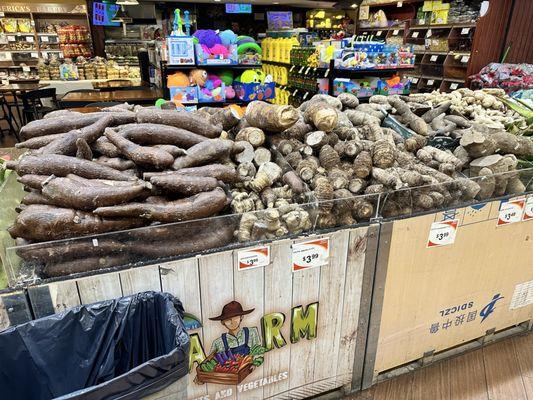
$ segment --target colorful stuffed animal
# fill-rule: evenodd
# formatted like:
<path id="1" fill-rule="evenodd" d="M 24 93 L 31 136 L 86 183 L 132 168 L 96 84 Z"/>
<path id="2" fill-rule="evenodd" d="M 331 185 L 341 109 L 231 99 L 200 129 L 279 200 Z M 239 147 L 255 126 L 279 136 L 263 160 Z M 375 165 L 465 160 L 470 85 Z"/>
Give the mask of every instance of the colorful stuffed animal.
<path id="1" fill-rule="evenodd" d="M 204 45 L 208 48 L 210 49 L 211 48 L 217 44 L 221 44 L 222 43 L 220 38 L 214 30 L 197 30 L 193 35 L 198 41 L 199 44 Z"/>
<path id="2" fill-rule="evenodd" d="M 208 75 L 208 78 L 206 82 L 204 83 L 203 87 L 208 88 L 206 89 L 212 90 L 221 86 L 222 85 L 222 81 L 221 80 L 217 75 L 211 74 L 212 75 Z"/>
<path id="3" fill-rule="evenodd" d="M 201 87 L 203 87 L 208 79 L 208 75 L 206 70 L 200 69 L 194 69 L 190 71 L 189 76 L 189 80 L 191 84 L 195 84 Z"/>
<path id="4" fill-rule="evenodd" d="M 175 73 L 167 76 L 167 87 L 177 86 L 181 87 L 188 86 L 190 85 L 190 81 L 186 74 L 182 72 L 177 72 Z"/>
<path id="5" fill-rule="evenodd" d="M 226 86 L 228 86 L 232 85 L 233 81 L 233 72 L 230 70 L 221 70 L 219 73 L 219 77 Z"/>
<path id="6" fill-rule="evenodd" d="M 236 44 L 238 39 L 238 37 L 233 31 L 228 29 L 218 33 L 219 39 L 220 37 L 221 42 L 224 46 L 228 47 L 232 44 Z"/>
<path id="7" fill-rule="evenodd" d="M 260 70 L 256 70 L 250 69 L 243 72 L 240 77 L 240 82 L 245 83 L 260 83 L 261 81 L 261 77 L 258 71 L 263 72 Z"/>
<path id="8" fill-rule="evenodd" d="M 236 94 L 235 90 L 234 89 L 231 85 L 227 85 L 229 86 L 225 86 L 225 91 L 226 99 L 231 99 L 235 98 Z"/>

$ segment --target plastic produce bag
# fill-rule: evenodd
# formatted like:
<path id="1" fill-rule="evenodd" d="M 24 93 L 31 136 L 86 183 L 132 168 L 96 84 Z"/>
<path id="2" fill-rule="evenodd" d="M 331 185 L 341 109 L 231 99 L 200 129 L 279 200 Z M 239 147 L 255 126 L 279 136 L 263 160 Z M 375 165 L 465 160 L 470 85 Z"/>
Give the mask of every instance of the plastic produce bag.
<path id="1" fill-rule="evenodd" d="M 169 293 L 145 292 L 135 295 L 73 308 L 63 312 L 9 328 L 0 333 L 0 378 L 1 398 L 8 399 L 48 400 L 53 398 L 82 400 L 138 399 L 160 390 L 188 373 L 189 338 L 185 330 L 182 318 L 183 310 L 181 303 Z"/>

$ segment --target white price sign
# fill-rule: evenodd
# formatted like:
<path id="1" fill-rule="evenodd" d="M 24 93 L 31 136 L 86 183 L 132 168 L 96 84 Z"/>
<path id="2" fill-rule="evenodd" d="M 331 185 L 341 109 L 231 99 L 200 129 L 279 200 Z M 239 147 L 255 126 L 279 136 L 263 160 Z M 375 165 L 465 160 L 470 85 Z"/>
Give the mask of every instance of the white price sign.
<path id="1" fill-rule="evenodd" d="M 304 73 L 306 76 L 309 72 L 311 67 L 307 67 L 307 68 Z"/>
<path id="2" fill-rule="evenodd" d="M 376 36 L 381 36 L 382 32 L 381 30 L 380 30 L 376 32 Z"/>
<path id="3" fill-rule="evenodd" d="M 471 28 L 463 28 L 461 31 L 461 35 L 465 35 L 469 33 L 470 29 Z"/>
<path id="4" fill-rule="evenodd" d="M 31 54 L 31 58 L 38 58 L 38 53 L 36 52 L 32 52 Z"/>
<path id="5" fill-rule="evenodd" d="M 403 6 L 403 0 L 397 2 L 397 7 L 399 8 Z"/>
<path id="6" fill-rule="evenodd" d="M 32 43 L 34 42 L 34 37 L 32 36 L 26 36 L 26 41 Z"/>
<path id="7" fill-rule="evenodd" d="M 400 30 L 395 29 L 397 30 L 393 30 L 393 34 L 394 36 L 398 35 L 399 31 Z"/>
<path id="8" fill-rule="evenodd" d="M 430 86 L 434 84 L 434 80 L 430 79 L 432 80 L 428 80 L 427 82 L 427 86 L 428 85 Z"/>
<path id="9" fill-rule="evenodd" d="M 467 63 L 469 60 L 469 56 L 465 56 L 467 55 L 463 56 L 462 56 L 460 61 L 463 63 Z"/>
<path id="10" fill-rule="evenodd" d="M 306 66 L 302 66 L 299 71 L 300 72 L 297 72 L 301 74 L 305 67 Z"/>
<path id="11" fill-rule="evenodd" d="M 238 270 L 242 271 L 254 268 L 266 266 L 270 264 L 270 246 L 261 246 L 249 249 L 238 251 Z"/>
<path id="12" fill-rule="evenodd" d="M 42 36 L 41 39 L 42 42 L 49 42 L 49 37 L 47 36 Z"/>
<path id="13" fill-rule="evenodd" d="M 7 38 L 9 42 L 14 42 L 16 41 L 16 37 L 12 35 L 8 35 Z"/>
<path id="14" fill-rule="evenodd" d="M 329 264 L 329 238 L 322 238 L 320 239 L 314 239 L 292 245 L 292 271 L 295 272 L 311 268 L 323 266 Z"/>
<path id="15" fill-rule="evenodd" d="M 458 83 L 451 83 L 450 85 L 450 89 L 454 90 L 458 88 Z"/>
<path id="16" fill-rule="evenodd" d="M 527 200 L 524 207 L 523 221 L 533 220 L 533 196 L 530 196 Z"/>
<path id="17" fill-rule="evenodd" d="M 436 247 L 450 245 L 454 243 L 456 235 L 458 223 L 458 220 L 452 220 L 446 221 L 436 222 L 432 223 L 429 234 L 427 245 L 427 247 Z"/>
<path id="18" fill-rule="evenodd" d="M 418 83 L 419 79 L 417 78 L 413 78 L 410 80 L 414 83 Z"/>
<path id="19" fill-rule="evenodd" d="M 22 66 L 23 73 L 24 72 L 30 72 L 31 70 L 29 66 Z"/>
<path id="20" fill-rule="evenodd" d="M 433 62 L 435 62 L 438 58 L 438 56 L 436 55 L 434 55 L 430 57 L 430 61 Z"/>
<path id="21" fill-rule="evenodd" d="M 521 221 L 525 206 L 525 198 L 517 199 L 501 202 L 497 224 L 497 226 L 506 225 L 514 223 Z"/>
<path id="22" fill-rule="evenodd" d="M 429 29 L 426 34 L 427 39 L 428 38 L 432 36 L 432 31 L 433 30 Z"/>
<path id="23" fill-rule="evenodd" d="M 412 37 L 414 38 L 418 38 L 420 32 L 419 31 L 415 31 L 414 33 L 413 31 Z"/>
<path id="24" fill-rule="evenodd" d="M 98 247 L 99 245 L 98 239 L 97 238 L 93 238 L 92 241 L 93 247 Z"/>

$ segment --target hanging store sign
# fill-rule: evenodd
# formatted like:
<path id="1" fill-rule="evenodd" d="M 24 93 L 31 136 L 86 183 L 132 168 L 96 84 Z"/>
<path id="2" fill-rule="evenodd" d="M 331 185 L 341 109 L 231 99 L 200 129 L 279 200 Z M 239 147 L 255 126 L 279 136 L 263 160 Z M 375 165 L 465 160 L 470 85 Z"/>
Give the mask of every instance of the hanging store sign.
<path id="1" fill-rule="evenodd" d="M 28 13 L 46 13 L 55 14 L 59 13 L 66 14 L 83 14 L 87 13 L 87 9 L 85 4 L 56 4 L 52 3 L 36 4 L 14 3 L 9 3 L 5 4 L 0 4 L 0 12 L 5 13 L 5 12 Z"/>

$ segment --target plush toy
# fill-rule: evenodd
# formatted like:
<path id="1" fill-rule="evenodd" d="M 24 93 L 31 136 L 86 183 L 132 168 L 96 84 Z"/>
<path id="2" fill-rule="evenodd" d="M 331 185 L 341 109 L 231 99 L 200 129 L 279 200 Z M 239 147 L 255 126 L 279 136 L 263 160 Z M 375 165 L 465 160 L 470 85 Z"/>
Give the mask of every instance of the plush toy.
<path id="1" fill-rule="evenodd" d="M 212 90 L 221 86 L 222 84 L 222 82 L 220 78 L 216 75 L 210 74 L 212 75 L 208 75 L 208 79 L 207 80 L 204 84 L 203 87 L 208 88 L 206 89 Z"/>
<path id="2" fill-rule="evenodd" d="M 239 36 L 236 43 L 237 45 L 237 51 L 239 55 L 251 51 L 259 54 L 263 53 L 261 48 L 252 37 L 248 36 Z"/>
<path id="3" fill-rule="evenodd" d="M 235 98 L 236 94 L 234 88 L 230 85 L 226 86 L 225 87 L 225 93 L 226 99 L 231 99 Z"/>
<path id="4" fill-rule="evenodd" d="M 233 72 L 230 70 L 223 70 L 219 72 L 219 77 L 226 86 L 228 86 L 232 85 L 233 81 Z"/>
<path id="5" fill-rule="evenodd" d="M 181 87 L 188 86 L 190 85 L 190 81 L 188 77 L 182 72 L 177 72 L 173 74 L 172 74 L 167 77 L 167 87 L 177 86 Z"/>
<path id="6" fill-rule="evenodd" d="M 261 70 L 257 70 L 250 69 L 243 72 L 240 77 L 240 82 L 245 83 L 259 83 L 261 82 L 261 78 L 259 74 L 257 72 Z"/>
<path id="7" fill-rule="evenodd" d="M 191 84 L 195 84 L 200 86 L 203 87 L 208 79 L 208 75 L 206 70 L 200 69 L 194 69 L 190 71 L 189 76 L 189 80 Z"/>
<path id="8" fill-rule="evenodd" d="M 238 39 L 238 37 L 233 31 L 228 29 L 221 32 L 220 31 L 218 35 L 220 39 L 222 44 L 227 47 L 228 47 L 232 44 L 236 44 Z"/>
<path id="9" fill-rule="evenodd" d="M 208 48 L 211 48 L 217 44 L 221 44 L 221 40 L 220 38 L 214 30 L 197 30 L 193 35 L 198 41 L 199 44 L 204 45 Z"/>
<path id="10" fill-rule="evenodd" d="M 229 49 L 223 45 L 221 44 L 216 44 L 210 48 L 209 49 L 208 54 L 217 55 L 222 55 L 225 59 L 229 54 Z"/>

